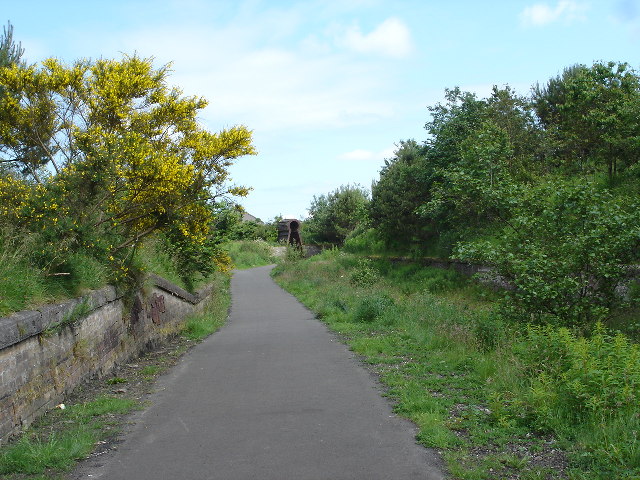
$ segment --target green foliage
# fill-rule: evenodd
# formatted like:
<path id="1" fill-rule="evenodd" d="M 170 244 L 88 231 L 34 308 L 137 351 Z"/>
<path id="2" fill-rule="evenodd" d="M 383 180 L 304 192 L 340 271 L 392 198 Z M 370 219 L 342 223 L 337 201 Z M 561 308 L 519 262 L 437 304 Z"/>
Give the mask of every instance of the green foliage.
<path id="1" fill-rule="evenodd" d="M 218 240 L 223 241 L 254 240 L 261 238 L 266 241 L 276 241 L 274 237 L 277 233 L 274 225 L 266 225 L 256 222 L 243 220 L 244 211 L 242 207 L 231 202 L 220 202 L 215 204 L 214 213 L 214 226 L 213 230 L 218 234 Z M 268 231 L 270 227 L 273 231 Z"/>
<path id="2" fill-rule="evenodd" d="M 591 184 L 574 185 L 564 182 L 554 181 L 521 191 L 511 200 L 512 217 L 501 232 L 499 240 L 490 242 L 485 240 L 460 244 L 457 253 L 461 258 L 478 260 L 494 265 L 495 271 L 515 287 L 506 293 L 508 311 L 532 321 L 553 321 L 573 325 L 588 323 L 605 318 L 615 302 L 620 302 L 616 294 L 616 288 L 625 277 L 624 265 L 634 258 L 634 251 L 640 240 L 640 213 L 635 203 L 597 189 Z"/>
<path id="3" fill-rule="evenodd" d="M 230 296 L 229 287 L 230 277 L 226 274 L 220 273 L 216 273 L 212 279 L 214 295 L 208 300 L 203 312 L 192 315 L 186 319 L 181 335 L 193 340 L 200 340 L 208 336 L 216 331 L 223 325 L 227 318 L 230 301 Z"/>
<path id="4" fill-rule="evenodd" d="M 16 43 L 13 38 L 13 26 L 9 21 L 6 27 L 3 27 L 3 33 L 0 37 L 0 68 L 6 66 L 19 63 L 24 53 L 24 49 L 22 47 L 20 42 Z"/>
<path id="5" fill-rule="evenodd" d="M 363 295 L 355 306 L 352 313 L 353 321 L 358 322 L 371 323 L 381 318 L 389 308 L 394 306 L 394 300 L 389 295 L 382 293 L 371 293 Z"/>
<path id="6" fill-rule="evenodd" d="M 113 377 L 106 380 L 106 383 L 110 385 L 114 385 L 128 383 L 128 380 L 124 378 L 120 377 Z"/>
<path id="7" fill-rule="evenodd" d="M 132 264 L 134 269 L 152 272 L 187 290 L 187 286 L 184 282 L 180 273 L 176 260 L 171 254 L 166 238 L 162 235 L 154 235 L 147 238 L 137 246 Z"/>
<path id="8" fill-rule="evenodd" d="M 481 349 L 488 352 L 494 350 L 505 342 L 507 326 L 501 316 L 492 311 L 479 313 L 474 317 L 475 323 L 473 332 Z"/>
<path id="9" fill-rule="evenodd" d="M 342 245 L 349 234 L 355 230 L 360 224 L 367 223 L 367 206 L 369 202 L 369 194 L 365 189 L 357 185 L 342 186 L 326 195 L 314 196 L 309 209 L 309 218 L 304 222 L 305 237 L 305 243 L 328 243 L 336 245 Z"/>
<path id="10" fill-rule="evenodd" d="M 421 204 L 414 207 L 419 214 L 432 223 L 442 241 L 446 239 L 446 254 L 450 252 L 456 240 L 484 235 L 491 232 L 496 226 L 508 221 L 511 206 L 509 202 L 510 194 L 515 182 L 527 181 L 538 170 L 536 142 L 539 133 L 531 114 L 531 108 L 523 98 L 517 96 L 507 87 L 501 90 L 495 87 L 489 99 L 479 100 L 471 94 L 464 94 L 458 90 L 446 91 L 447 104 L 431 108 L 435 119 L 428 127 L 434 136 L 428 151 L 428 158 L 436 165 L 434 182 Z"/>
<path id="11" fill-rule="evenodd" d="M 378 273 L 370 260 L 364 259 L 359 261 L 357 266 L 350 275 L 350 283 L 357 287 L 370 287 L 376 283 L 380 278 Z"/>
<path id="12" fill-rule="evenodd" d="M 417 207 L 430 196 L 430 190 L 436 177 L 434 166 L 426 157 L 426 148 L 420 145 L 414 140 L 401 141 L 392 159 L 385 160 L 385 164 L 381 170 L 379 179 L 372 185 L 372 196 L 369 208 L 369 215 L 371 219 L 371 224 L 376 230 L 377 234 L 384 242 L 387 248 L 403 249 L 415 244 L 431 240 L 434 236 L 433 226 L 416 212 Z"/>
<path id="13" fill-rule="evenodd" d="M 46 284 L 47 278 L 43 276 L 41 271 L 30 264 L 28 256 L 33 247 L 33 238 L 28 235 L 18 233 L 13 229 L 5 228 L 0 230 L 0 316 L 5 315 L 11 312 L 21 310 L 29 306 L 33 303 L 43 302 L 51 298 Z"/>
<path id="14" fill-rule="evenodd" d="M 276 243 L 278 238 L 277 223 L 276 218 L 272 222 L 264 223 L 254 223 L 255 227 L 253 231 L 253 238 L 263 240 L 268 243 Z"/>
<path id="15" fill-rule="evenodd" d="M 640 446 L 638 436 L 632 425 L 639 425 L 637 400 L 640 396 L 640 347 L 621 334 L 609 334 L 601 325 L 597 325 L 589 337 L 578 337 L 566 328 L 532 326 L 514 346 L 516 357 L 521 366 L 522 384 L 510 390 L 506 396 L 497 396 L 493 405 L 495 417 L 510 418 L 527 427 L 553 433 L 576 445 L 576 462 L 588 470 L 593 470 L 594 478 L 632 478 L 640 472 Z"/>
<path id="16" fill-rule="evenodd" d="M 61 298 L 81 295 L 87 289 L 96 288 L 105 284 L 112 274 L 109 267 L 84 251 L 75 252 L 68 256 L 55 272 L 47 274 L 37 267 L 37 259 L 46 246 L 42 244 L 40 236 L 8 227 L 0 228 L 0 316 L 27 308 L 32 308 L 39 304 Z"/>
<path id="17" fill-rule="evenodd" d="M 65 471 L 70 469 L 76 461 L 85 458 L 93 449 L 96 442 L 104 436 L 100 430 L 100 416 L 127 413 L 138 405 L 134 400 L 115 397 L 102 396 L 93 401 L 70 407 L 56 414 L 63 415 L 68 418 L 67 423 L 69 428 L 54 432 L 45 437 L 38 436 L 35 432 L 27 432 L 17 442 L 6 447 L 0 456 L 0 474 L 39 474 L 51 469 L 55 471 Z"/>
<path id="18" fill-rule="evenodd" d="M 137 402 L 133 399 L 110 396 L 103 395 L 92 401 L 72 406 L 65 410 L 65 414 L 70 417 L 75 421 L 81 424 L 88 424 L 96 417 L 111 414 L 126 414 L 138 406 Z"/>
<path id="19" fill-rule="evenodd" d="M 98 438 L 97 434 L 93 429 L 79 428 L 60 434 L 53 434 L 46 440 L 34 440 L 25 435 L 17 444 L 8 448 L 0 457 L 0 474 L 39 474 L 48 469 L 67 470 L 73 466 L 75 461 L 86 457 L 91 451 Z"/>
<path id="20" fill-rule="evenodd" d="M 611 335 L 599 324 L 589 337 L 577 337 L 565 328 L 556 329 L 550 326 L 529 328 L 526 340 L 528 345 L 537 345 L 536 349 L 528 348 L 518 354 L 533 378 L 531 390 L 532 408 L 536 409 L 538 425 L 551 425 L 555 420 L 544 415 L 550 411 L 562 409 L 567 415 L 583 421 L 592 417 L 604 420 L 614 412 L 618 415 L 631 416 L 636 407 L 640 392 L 640 347 L 632 343 L 623 334 Z"/>
<path id="21" fill-rule="evenodd" d="M 510 223 L 513 210 L 529 189 L 554 177 L 575 183 L 598 181 L 617 196 L 637 196 L 640 146 L 640 76 L 627 63 L 597 62 L 591 66 L 575 65 L 543 86 L 535 86 L 530 97 L 519 96 L 509 87 L 494 87 L 490 95 L 483 99 L 457 88 L 445 90 L 444 101 L 428 108 L 432 117 L 426 124 L 427 140 L 421 144 L 413 140 L 401 142 L 394 158 L 385 161 L 378 181 L 374 183 L 369 211 L 372 225 L 388 248 L 418 255 L 449 256 L 458 242 L 497 236 Z"/>
<path id="22" fill-rule="evenodd" d="M 549 136 L 549 144 L 557 149 L 557 157 L 570 172 L 588 172 L 595 171 L 606 172 L 611 178 L 637 162 L 640 145 L 640 77 L 627 63 L 595 62 L 593 66 L 575 65 L 566 69 L 562 75 L 552 79 L 544 86 L 536 86 L 533 91 L 533 102 Z"/>
<path id="23" fill-rule="evenodd" d="M 441 293 L 449 291 L 453 291 L 465 288 L 469 283 L 467 278 L 453 270 L 430 267 L 426 267 L 417 262 L 406 262 L 395 265 L 389 262 L 383 260 L 378 263 L 378 271 L 382 273 L 386 279 L 394 284 L 405 293 L 425 292 L 434 293 Z"/>
<path id="24" fill-rule="evenodd" d="M 345 251 L 350 253 L 371 254 L 380 254 L 385 253 L 388 251 L 384 243 L 379 234 L 379 229 L 371 228 L 361 225 L 354 230 L 346 239 L 343 247 Z"/>

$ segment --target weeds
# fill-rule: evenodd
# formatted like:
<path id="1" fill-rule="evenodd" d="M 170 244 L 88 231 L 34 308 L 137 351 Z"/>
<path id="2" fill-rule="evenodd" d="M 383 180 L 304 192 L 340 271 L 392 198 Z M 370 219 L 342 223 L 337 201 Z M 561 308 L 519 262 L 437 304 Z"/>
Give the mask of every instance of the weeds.
<path id="1" fill-rule="evenodd" d="M 226 319 L 230 301 L 229 282 L 229 277 L 226 275 L 218 275 L 214 277 L 214 293 L 208 302 L 203 312 L 197 313 L 192 315 L 186 319 L 181 335 L 191 340 L 200 340 L 208 336 L 218 330 L 224 323 Z"/>
<path id="2" fill-rule="evenodd" d="M 128 380 L 124 378 L 120 377 L 113 377 L 105 381 L 109 385 L 114 385 L 128 383 Z"/>
<path id="3" fill-rule="evenodd" d="M 0 474 L 6 475 L 13 474 L 41 474 L 49 470 L 58 471 L 66 471 L 74 465 L 76 460 L 86 457 L 93 449 L 96 442 L 110 434 L 104 427 L 105 417 L 117 414 L 125 414 L 138 407 L 137 401 L 115 397 L 102 396 L 92 401 L 49 413 L 49 415 L 55 415 L 64 417 L 63 424 L 67 427 L 47 433 L 45 429 L 27 431 L 16 443 L 5 448 L 0 457 Z"/>
<path id="4" fill-rule="evenodd" d="M 0 231 L 0 317 L 27 308 L 32 308 L 48 302 L 70 298 L 81 295 L 90 289 L 95 289 L 110 283 L 119 283 L 122 287 L 128 280 L 130 289 L 138 285 L 131 281 L 136 275 L 141 277 L 143 272 L 153 272 L 187 290 L 191 290 L 209 282 L 209 278 L 198 274 L 186 283 L 175 260 L 167 251 L 167 247 L 160 236 L 151 237 L 138 247 L 125 270 L 115 270 L 108 260 L 101 261 L 88 253 L 79 251 L 69 255 L 64 262 L 57 267 L 57 272 L 47 274 L 44 269 L 38 268 L 32 258 L 39 247 L 37 237 L 5 228 Z"/>

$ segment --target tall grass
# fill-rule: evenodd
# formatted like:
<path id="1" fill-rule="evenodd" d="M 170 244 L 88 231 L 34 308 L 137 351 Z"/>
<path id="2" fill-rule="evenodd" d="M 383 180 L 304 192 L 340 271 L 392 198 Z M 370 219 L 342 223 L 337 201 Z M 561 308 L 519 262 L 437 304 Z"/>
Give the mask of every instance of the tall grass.
<path id="1" fill-rule="evenodd" d="M 235 268 L 240 269 L 244 269 L 273 264 L 276 260 L 272 246 L 263 240 L 243 240 L 230 242 L 225 246 L 233 262 Z"/>
<path id="2" fill-rule="evenodd" d="M 138 406 L 134 400 L 115 397 L 102 396 L 93 401 L 56 411 L 49 414 L 62 416 L 66 419 L 64 423 L 67 427 L 48 434 L 39 436 L 32 432 L 27 432 L 15 443 L 6 447 L 0 456 L 0 474 L 6 475 L 13 474 L 29 475 L 40 474 L 46 471 L 65 471 L 71 468 L 77 460 L 84 458 L 92 451 L 96 443 L 100 438 L 104 438 L 106 434 L 102 429 L 104 417 L 115 414 L 125 414 Z"/>
<path id="3" fill-rule="evenodd" d="M 224 323 L 227 317 L 230 301 L 230 276 L 220 273 L 212 276 L 213 286 L 213 293 L 210 299 L 208 299 L 204 311 L 194 314 L 187 318 L 181 333 L 184 336 L 192 340 L 199 340 L 205 338 L 219 329 Z"/>
<path id="4" fill-rule="evenodd" d="M 603 326 L 586 338 L 555 327 L 529 327 L 502 318 L 493 309 L 493 294 L 452 272 L 407 265 L 395 265 L 385 261 L 369 261 L 334 250 L 308 260 L 281 264 L 274 271 L 275 278 L 347 340 L 352 348 L 376 368 L 396 404 L 396 411 L 414 421 L 420 430 L 418 440 L 425 445 L 441 449 L 455 478 L 586 478 L 598 480 L 640 478 L 640 404 L 640 348 L 625 337 L 608 333 Z"/>
<path id="5" fill-rule="evenodd" d="M 164 239 L 160 236 L 154 236 L 146 239 L 137 249 L 135 259 L 136 267 L 142 271 L 151 272 L 160 276 L 182 288 L 188 289 L 180 273 L 176 262 L 169 253 L 165 245 L 163 245 Z"/>
<path id="6" fill-rule="evenodd" d="M 95 289 L 116 281 L 116 271 L 107 263 L 102 263 L 94 257 L 81 251 L 69 255 L 65 262 L 59 266 L 60 274 L 46 274 L 44 270 L 35 267 L 31 257 L 38 246 L 33 236 L 22 234 L 13 230 L 5 229 L 0 232 L 0 317 L 24 309 L 33 308 L 44 303 L 77 296 L 90 289 Z M 185 289 L 196 288 L 208 282 L 209 278 L 198 275 L 187 283 L 181 274 L 176 262 L 168 252 L 161 236 L 154 236 L 147 239 L 138 247 L 131 261 L 130 270 L 141 273 L 152 272 Z"/>
<path id="7" fill-rule="evenodd" d="M 6 315 L 12 312 L 34 307 L 46 302 L 78 295 L 85 290 L 100 287 L 108 281 L 109 275 L 109 269 L 94 258 L 81 252 L 70 255 L 64 264 L 60 266 L 60 274 L 47 274 L 42 270 L 36 267 L 31 260 L 34 251 L 38 246 L 36 240 L 33 236 L 6 228 L 0 231 L 0 316 Z"/>

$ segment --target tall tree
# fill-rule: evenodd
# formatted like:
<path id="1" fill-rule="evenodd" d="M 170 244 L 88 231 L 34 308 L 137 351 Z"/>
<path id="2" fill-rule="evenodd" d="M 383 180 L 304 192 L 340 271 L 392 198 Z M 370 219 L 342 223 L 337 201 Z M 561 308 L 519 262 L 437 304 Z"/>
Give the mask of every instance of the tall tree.
<path id="1" fill-rule="evenodd" d="M 3 32 L 1 37 L 0 35 L 0 68 L 14 64 L 20 63 L 24 52 L 20 42 L 16 43 L 13 37 L 13 26 L 9 21 L 6 27 L 3 27 Z"/>
<path id="2" fill-rule="evenodd" d="M 432 163 L 427 162 L 427 147 L 418 144 L 414 139 L 400 141 L 393 158 L 385 160 L 385 164 L 380 172 L 380 178 L 372 185 L 372 195 L 369 211 L 372 224 L 378 231 L 387 246 L 399 248 L 407 248 L 413 245 L 422 244 L 435 236 L 431 224 L 417 213 L 417 208 L 430 197 L 430 191 L 434 178 L 435 171 Z"/>
<path id="3" fill-rule="evenodd" d="M 349 234 L 359 225 L 367 221 L 367 206 L 369 202 L 369 193 L 362 187 L 358 185 L 344 185 L 326 195 L 314 196 L 309 209 L 309 218 L 304 224 L 306 240 L 314 242 L 341 245 Z"/>
<path id="4" fill-rule="evenodd" d="M 552 151 L 570 171 L 583 173 L 606 172 L 610 178 L 637 162 L 640 151 L 640 77 L 627 63 L 597 62 L 591 67 L 576 65 L 565 70 L 562 75 L 552 79 L 544 87 L 534 86 L 532 98 L 537 113 L 551 140 Z"/>

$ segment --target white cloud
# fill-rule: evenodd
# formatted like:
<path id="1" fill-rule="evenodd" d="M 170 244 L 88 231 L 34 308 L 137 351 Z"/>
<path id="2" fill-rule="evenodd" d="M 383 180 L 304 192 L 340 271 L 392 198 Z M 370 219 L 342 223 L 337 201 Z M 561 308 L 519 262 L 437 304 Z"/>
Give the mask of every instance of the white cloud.
<path id="1" fill-rule="evenodd" d="M 241 123 L 254 130 L 269 131 L 291 128 L 322 128 L 366 124 L 394 115 L 396 105 L 383 94 L 388 77 L 385 67 L 372 59 L 363 58 L 354 60 L 340 52 L 326 51 L 310 48 L 304 40 L 286 45 L 268 40 L 270 29 L 277 29 L 277 25 L 271 24 L 267 32 L 259 32 L 264 26 L 230 24 L 224 28 L 174 26 L 170 36 L 162 25 L 121 34 L 110 47 L 111 52 L 136 50 L 142 57 L 155 56 L 157 65 L 174 60 L 174 73 L 169 79 L 172 84 L 180 85 L 186 94 L 204 96 L 211 104 L 202 114 L 210 129 Z"/>
<path id="2" fill-rule="evenodd" d="M 361 161 L 372 162 L 374 161 L 378 163 L 385 159 L 392 158 L 397 148 L 395 147 L 391 147 L 378 152 L 362 149 L 358 149 L 348 152 L 342 154 L 337 157 L 341 160 L 352 161 Z"/>
<path id="3" fill-rule="evenodd" d="M 588 7 L 586 4 L 572 0 L 560 0 L 554 7 L 544 3 L 539 3 L 525 8 L 520 15 L 522 23 L 529 26 L 544 26 L 555 22 L 562 21 L 566 23 L 571 23 L 585 20 Z"/>
<path id="4" fill-rule="evenodd" d="M 162 14 L 141 24 L 125 24 L 118 32 L 88 31 L 89 26 L 74 29 L 65 42 L 72 47 L 71 58 L 96 57 L 96 52 L 107 58 L 118 58 L 121 51 L 154 58 L 157 67 L 171 61 L 174 69 L 168 83 L 180 86 L 187 95 L 204 96 L 211 104 L 201 115 L 204 125 L 213 130 L 236 124 L 244 124 L 258 132 L 344 127 L 369 124 L 396 116 L 399 99 L 390 93 L 399 90 L 391 85 L 398 71 L 389 69 L 380 55 L 349 55 L 353 49 L 394 56 L 406 54 L 411 47 L 409 31 L 398 19 L 390 18 L 366 34 L 341 27 L 342 44 L 338 45 L 335 29 L 331 29 L 332 22 L 342 22 L 341 17 L 328 14 L 322 9 L 355 11 L 372 0 L 352 0 L 355 4 L 337 0 L 318 2 L 294 2 L 291 6 L 265 7 L 265 2 L 248 0 L 228 8 L 232 3 L 222 2 L 226 7 L 221 11 L 206 0 L 190 0 L 188 12 L 174 11 L 181 4 L 176 0 L 161 0 Z M 351 39 L 347 49 L 345 37 Z M 174 15 L 167 21 L 168 13 Z"/>
<path id="5" fill-rule="evenodd" d="M 408 27 L 400 20 L 392 17 L 384 21 L 368 34 L 363 34 L 357 25 L 352 26 L 345 31 L 343 36 L 338 42 L 348 49 L 360 53 L 375 54 L 395 58 L 401 58 L 406 57 L 412 52 L 413 48 L 410 31 Z"/>

